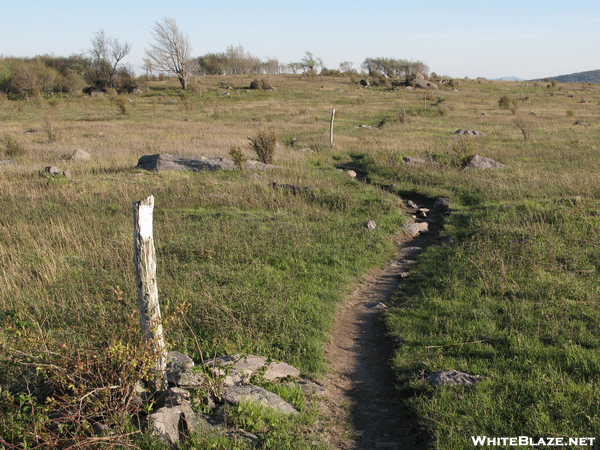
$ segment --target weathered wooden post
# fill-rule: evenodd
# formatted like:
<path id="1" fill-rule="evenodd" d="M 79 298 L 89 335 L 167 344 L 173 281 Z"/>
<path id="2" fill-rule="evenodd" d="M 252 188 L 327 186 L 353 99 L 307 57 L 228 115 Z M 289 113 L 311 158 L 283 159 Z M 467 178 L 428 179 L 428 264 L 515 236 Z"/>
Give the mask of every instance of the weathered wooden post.
<path id="1" fill-rule="evenodd" d="M 156 268 L 155 249 L 153 241 L 153 219 L 154 197 L 150 196 L 133 204 L 134 218 L 134 261 L 136 269 L 136 279 L 141 328 L 144 341 L 149 342 L 156 353 L 157 359 L 154 368 L 154 378 L 150 382 L 150 389 L 154 391 L 165 390 L 167 386 L 166 373 L 166 348 L 164 342 L 156 278 Z"/>
<path id="2" fill-rule="evenodd" d="M 333 126 L 335 115 L 335 107 L 332 111 L 330 126 L 330 145 L 333 146 Z"/>

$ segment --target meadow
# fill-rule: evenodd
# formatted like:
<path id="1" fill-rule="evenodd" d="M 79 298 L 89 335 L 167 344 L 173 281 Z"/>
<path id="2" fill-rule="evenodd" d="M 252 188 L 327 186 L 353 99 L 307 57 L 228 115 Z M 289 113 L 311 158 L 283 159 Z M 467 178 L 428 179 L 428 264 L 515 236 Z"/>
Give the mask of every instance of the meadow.
<path id="1" fill-rule="evenodd" d="M 182 94 L 174 81 L 150 82 L 140 94 L 35 98 L 30 101 L 0 99 L 0 136 L 5 158 L 18 161 L 0 166 L 0 346 L 0 383 L 7 383 L 24 369 L 19 364 L 40 354 L 80 355 L 84 360 L 107 348 L 137 348 L 137 304 L 132 257 L 132 203 L 154 194 L 159 297 L 169 348 L 190 354 L 197 361 L 210 356 L 236 353 L 257 354 L 292 363 L 308 377 L 318 378 L 326 368 L 322 350 L 341 298 L 368 270 L 383 265 L 393 254 L 393 240 L 404 222 L 402 199 L 429 202 L 437 197 L 449 197 L 452 211 L 439 238 L 421 255 L 419 267 L 397 294 L 384 319 L 399 348 L 391 365 L 398 375 L 399 401 L 415 412 L 435 449 L 471 448 L 471 436 L 594 436 L 598 434 L 599 375 L 598 286 L 600 207 L 599 109 L 600 87 L 587 85 L 461 80 L 457 89 L 407 91 L 378 87 L 364 89 L 348 78 L 283 76 L 268 77 L 275 91 L 247 90 L 253 78 L 208 76 L 198 79 L 190 92 Z M 153 173 L 134 169 L 140 155 L 159 153 L 190 156 L 225 156 L 236 145 L 253 158 L 247 139 L 264 129 L 280 136 L 274 169 L 255 176 L 246 171 L 211 173 Z M 482 382 L 470 388 L 432 388 L 423 381 L 426 375 L 440 369 L 457 369 L 482 377 Z M 511 166 L 503 171 L 462 171 L 466 158 L 478 153 Z M 307 435 L 326 419 L 314 413 L 312 425 L 299 424 L 285 444 L 291 448 L 311 448 Z M 4 416 L 1 435 L 26 440 L 28 418 L 9 420 Z M 366 183 L 357 182 L 335 167 L 349 160 L 368 174 Z M 89 152 L 93 160 L 76 164 L 67 159 L 77 147 Z M 42 171 L 51 164 L 71 173 L 72 177 L 47 178 Z M 303 194 L 272 189 L 271 182 L 309 187 Z M 427 156 L 433 163 L 422 166 L 405 166 L 403 156 Z M 476 129 L 486 135 L 474 138 L 453 136 L 458 128 Z M 334 147 L 328 146 L 331 109 L 336 108 Z M 264 439 L 262 448 L 287 448 L 281 444 Z M 498 106 L 501 97 L 509 97 L 508 110 Z M 377 231 L 365 228 L 368 220 L 377 222 Z M 222 89 L 221 81 L 236 89 Z"/>

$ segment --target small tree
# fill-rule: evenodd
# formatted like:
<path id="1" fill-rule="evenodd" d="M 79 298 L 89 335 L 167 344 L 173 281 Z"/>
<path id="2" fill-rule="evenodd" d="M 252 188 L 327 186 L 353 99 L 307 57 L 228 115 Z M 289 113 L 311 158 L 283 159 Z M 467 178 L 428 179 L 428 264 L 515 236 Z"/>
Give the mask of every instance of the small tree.
<path id="1" fill-rule="evenodd" d="M 315 72 L 318 68 L 323 66 L 323 62 L 321 58 L 314 56 L 311 52 L 307 51 L 304 56 L 298 64 L 299 69 L 300 68 L 305 72 Z"/>
<path id="2" fill-rule="evenodd" d="M 153 63 L 156 70 L 171 73 L 177 77 L 184 91 L 188 86 L 188 80 L 191 69 L 191 52 L 192 48 L 187 34 L 180 31 L 174 19 L 165 17 L 161 22 L 156 22 L 151 32 L 154 38 L 155 43 L 150 45 L 150 49 L 146 49 L 146 57 Z"/>
<path id="3" fill-rule="evenodd" d="M 260 162 L 267 164 L 273 164 L 275 150 L 278 144 L 279 140 L 278 136 L 273 132 L 267 132 L 260 129 L 255 137 L 249 137 L 251 147 L 255 152 Z"/>
<path id="4" fill-rule="evenodd" d="M 128 42 L 122 43 L 117 39 L 109 36 L 102 29 L 95 33 L 91 41 L 92 47 L 89 52 L 91 59 L 91 69 L 89 73 L 91 77 L 88 81 L 103 87 L 116 87 L 116 78 L 120 75 L 119 66 L 121 62 L 131 51 L 132 44 Z"/>

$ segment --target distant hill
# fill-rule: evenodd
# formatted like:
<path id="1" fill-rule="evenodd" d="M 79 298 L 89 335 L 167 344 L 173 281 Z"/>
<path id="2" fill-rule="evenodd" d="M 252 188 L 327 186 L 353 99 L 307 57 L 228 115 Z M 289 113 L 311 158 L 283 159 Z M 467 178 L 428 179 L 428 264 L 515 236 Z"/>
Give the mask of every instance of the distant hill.
<path id="1" fill-rule="evenodd" d="M 555 80 L 558 82 L 569 83 L 600 83 L 600 70 L 589 71 L 576 73 L 572 74 L 550 77 L 548 79 Z"/>

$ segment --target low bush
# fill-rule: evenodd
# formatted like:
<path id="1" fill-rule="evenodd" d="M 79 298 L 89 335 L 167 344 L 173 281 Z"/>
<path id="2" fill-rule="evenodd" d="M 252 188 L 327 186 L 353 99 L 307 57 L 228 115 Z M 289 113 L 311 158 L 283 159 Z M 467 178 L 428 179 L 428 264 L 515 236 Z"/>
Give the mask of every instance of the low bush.
<path id="1" fill-rule="evenodd" d="M 13 158 L 17 158 L 27 155 L 28 151 L 24 144 L 16 138 L 8 134 L 3 137 L 2 141 L 4 145 L 4 153 L 6 157 Z"/>
<path id="2" fill-rule="evenodd" d="M 229 153 L 234 162 L 234 163 L 238 169 L 243 170 L 245 162 L 247 161 L 247 158 L 243 153 L 239 146 L 234 146 L 230 148 Z"/>
<path id="3" fill-rule="evenodd" d="M 255 152 L 260 162 L 267 164 L 273 164 L 275 151 L 279 141 L 278 136 L 274 132 L 270 132 L 259 130 L 257 135 L 253 137 L 249 137 L 251 147 Z"/>

